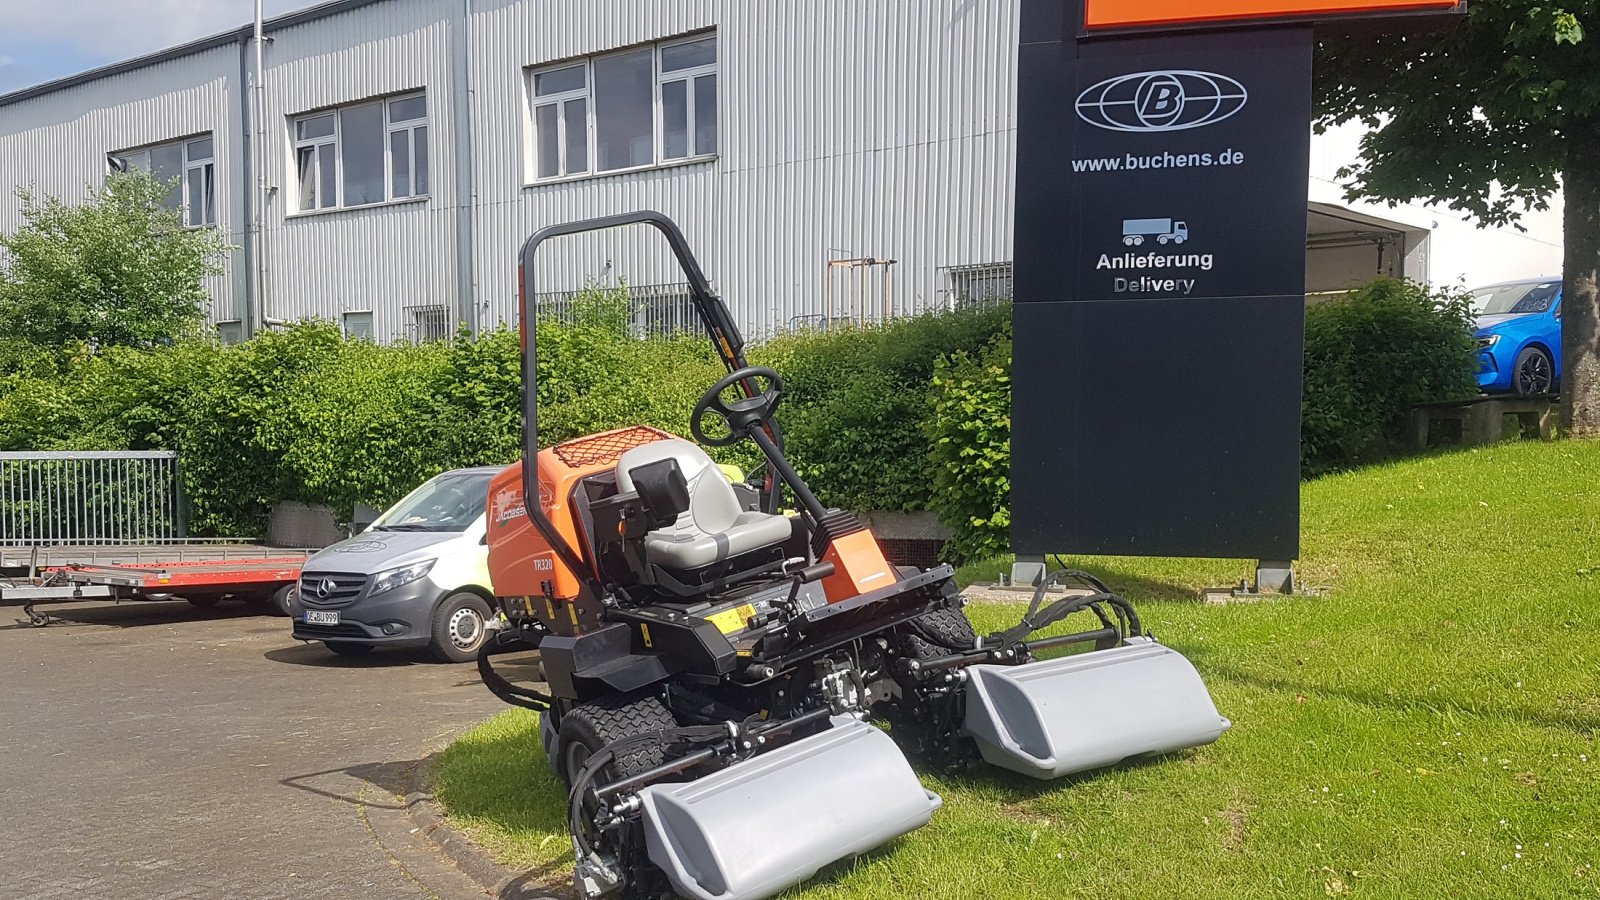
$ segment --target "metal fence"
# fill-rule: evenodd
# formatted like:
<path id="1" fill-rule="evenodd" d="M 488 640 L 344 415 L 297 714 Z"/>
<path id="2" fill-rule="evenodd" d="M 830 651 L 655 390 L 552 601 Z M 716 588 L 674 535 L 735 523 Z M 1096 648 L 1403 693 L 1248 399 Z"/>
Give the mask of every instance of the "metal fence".
<path id="1" fill-rule="evenodd" d="M 617 288 L 626 292 L 630 332 L 637 337 L 668 336 L 682 331 L 701 332 L 704 327 L 695 308 L 689 285 L 681 282 L 646 285 L 628 285 Z M 578 291 L 543 293 L 538 296 L 538 314 L 563 322 L 574 322 L 583 313 L 582 298 L 594 295 L 596 288 Z"/>
<path id="2" fill-rule="evenodd" d="M 0 546 L 57 545 L 92 545 L 157 542 L 184 539 L 186 532 L 178 453 L 171 451 L 0 452 Z"/>

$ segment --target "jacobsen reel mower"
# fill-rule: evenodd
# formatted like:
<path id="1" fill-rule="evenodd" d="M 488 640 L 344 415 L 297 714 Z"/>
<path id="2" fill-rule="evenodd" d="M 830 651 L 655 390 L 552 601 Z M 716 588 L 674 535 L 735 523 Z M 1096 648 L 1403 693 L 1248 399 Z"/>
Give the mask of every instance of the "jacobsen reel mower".
<path id="1" fill-rule="evenodd" d="M 1090 589 L 1047 602 L 1043 585 L 1018 626 L 980 638 L 965 616 L 949 565 L 922 571 L 889 565 L 872 534 L 850 513 L 823 507 L 785 458 L 775 416 L 784 395 L 779 373 L 746 364 L 741 338 L 673 223 L 658 213 L 644 212 L 546 228 L 522 248 L 524 462 L 502 471 L 491 484 L 488 513 L 490 568 L 504 621 L 478 659 L 489 688 L 508 703 L 540 710 L 548 763 L 570 787 L 569 823 L 582 896 L 656 897 L 673 892 L 701 900 L 769 897 L 828 866 L 925 825 L 942 800 L 922 787 L 903 750 L 938 765 L 978 760 L 1043 779 L 1213 742 L 1227 727 L 1190 662 L 1144 633 L 1131 605 L 1081 573 L 1054 573 Z M 533 254 L 546 239 L 629 224 L 649 224 L 664 234 L 687 277 L 700 318 L 730 373 L 706 391 L 693 410 L 691 430 L 699 444 L 717 448 L 752 440 L 766 457 L 765 474 L 748 484 L 733 484 L 698 444 L 640 425 L 538 448 Z M 490 654 L 537 647 L 548 694 L 513 685 L 493 670 Z M 1034 639 L 1034 633 L 1079 611 L 1092 616 L 1095 627 L 1078 633 Z M 1071 644 L 1093 645 L 1084 652 L 1038 661 L 1038 651 Z M 780 513 L 783 491 L 792 493 L 799 515 Z"/>

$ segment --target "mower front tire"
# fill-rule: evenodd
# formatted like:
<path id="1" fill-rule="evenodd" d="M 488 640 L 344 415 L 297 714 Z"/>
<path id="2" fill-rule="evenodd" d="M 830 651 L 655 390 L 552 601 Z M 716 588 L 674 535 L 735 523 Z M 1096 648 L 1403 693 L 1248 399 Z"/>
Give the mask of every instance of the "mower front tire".
<path id="1" fill-rule="evenodd" d="M 590 756 L 612 742 L 622 738 L 677 727 L 676 719 L 656 696 L 616 694 L 577 705 L 562 715 L 556 744 L 560 763 L 557 773 L 569 787 L 576 774 Z M 607 780 L 639 774 L 665 762 L 664 745 L 658 742 L 647 742 L 617 756 L 607 768 Z"/>

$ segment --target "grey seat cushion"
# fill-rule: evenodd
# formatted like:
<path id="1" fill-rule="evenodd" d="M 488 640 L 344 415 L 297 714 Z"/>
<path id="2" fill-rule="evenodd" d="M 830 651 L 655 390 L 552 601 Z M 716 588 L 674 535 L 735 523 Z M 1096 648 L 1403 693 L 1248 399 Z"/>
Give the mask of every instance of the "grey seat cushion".
<path id="1" fill-rule="evenodd" d="M 699 567 L 781 542 L 789 538 L 792 526 L 787 517 L 754 512 L 744 512 L 725 530 L 717 533 L 679 534 L 665 534 L 653 532 L 645 537 L 646 557 L 652 562 L 665 567 L 682 569 Z"/>
<path id="2" fill-rule="evenodd" d="M 618 461 L 616 469 L 619 490 L 633 491 L 632 469 L 668 458 L 675 459 L 689 487 L 690 505 L 672 524 L 651 531 L 645 538 L 646 559 L 665 568 L 683 569 L 696 568 L 788 540 L 793 528 L 787 517 L 743 510 L 731 485 L 709 456 L 695 444 L 679 439 L 668 439 L 626 451 Z"/>

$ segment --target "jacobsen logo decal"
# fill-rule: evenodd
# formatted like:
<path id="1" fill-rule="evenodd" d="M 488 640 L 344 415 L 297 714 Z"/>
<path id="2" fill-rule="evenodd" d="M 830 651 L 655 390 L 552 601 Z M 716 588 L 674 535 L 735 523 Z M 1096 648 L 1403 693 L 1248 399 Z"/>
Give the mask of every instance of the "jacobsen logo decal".
<path id="1" fill-rule="evenodd" d="M 1099 82 L 1081 93 L 1076 102 L 1077 115 L 1088 123 L 1104 129 L 1125 132 L 1162 132 L 1192 129 L 1222 121 L 1239 112 L 1247 104 L 1248 92 L 1240 82 L 1222 75 L 1192 70 L 1167 70 L 1127 74 Z"/>

